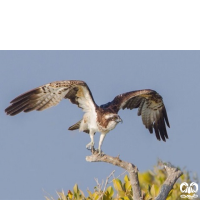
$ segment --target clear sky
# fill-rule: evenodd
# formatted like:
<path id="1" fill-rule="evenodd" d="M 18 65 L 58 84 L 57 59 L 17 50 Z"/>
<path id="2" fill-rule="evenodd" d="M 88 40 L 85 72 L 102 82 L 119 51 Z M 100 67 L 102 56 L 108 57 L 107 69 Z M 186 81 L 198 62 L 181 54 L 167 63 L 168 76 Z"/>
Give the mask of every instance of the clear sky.
<path id="1" fill-rule="evenodd" d="M 116 95 L 133 90 L 144 89 L 154 89 L 163 97 L 171 127 L 167 129 L 169 138 L 166 143 L 157 141 L 155 135 L 151 135 L 143 125 L 141 118 L 137 116 L 137 110 L 128 110 L 120 111 L 119 114 L 123 120 L 123 124 L 120 124 L 106 136 L 102 148 L 104 152 L 112 156 L 120 154 L 120 158 L 133 163 L 142 171 L 150 169 L 156 164 L 158 158 L 164 161 L 169 161 L 174 165 L 184 168 L 192 172 L 196 172 L 200 175 L 199 145 L 200 137 L 199 127 L 200 121 L 199 113 L 200 85 L 199 81 L 200 67 L 200 51 L 0 51 L 0 89 L 1 93 L 0 116 L 1 120 L 0 133 L 0 199 L 43 199 L 47 192 L 56 198 L 56 191 L 72 189 L 75 183 L 85 192 L 88 187 L 92 192 L 95 185 L 94 178 L 98 178 L 100 182 L 104 179 L 114 170 L 117 177 L 124 170 L 105 163 L 87 163 L 84 158 L 91 153 L 85 147 L 90 140 L 89 136 L 85 133 L 75 131 L 69 132 L 67 128 L 82 118 L 83 112 L 75 105 L 71 104 L 68 100 L 64 100 L 57 106 L 42 112 L 21 113 L 13 117 L 8 116 L 3 112 L 11 100 L 22 93 L 41 85 L 58 80 L 84 80 L 90 88 L 96 103 L 100 105 L 113 99 Z M 99 132 L 95 136 L 96 147 L 99 140 Z"/>

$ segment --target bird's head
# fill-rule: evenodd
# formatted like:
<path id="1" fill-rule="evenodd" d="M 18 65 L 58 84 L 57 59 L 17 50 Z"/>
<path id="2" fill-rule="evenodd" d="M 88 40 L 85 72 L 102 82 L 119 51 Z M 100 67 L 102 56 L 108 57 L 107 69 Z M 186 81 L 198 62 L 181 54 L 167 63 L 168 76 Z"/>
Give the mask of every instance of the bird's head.
<path id="1" fill-rule="evenodd" d="M 112 113 L 105 115 L 105 118 L 107 121 L 108 122 L 107 129 L 111 130 L 114 129 L 119 122 L 123 122 L 119 115 L 117 114 Z"/>

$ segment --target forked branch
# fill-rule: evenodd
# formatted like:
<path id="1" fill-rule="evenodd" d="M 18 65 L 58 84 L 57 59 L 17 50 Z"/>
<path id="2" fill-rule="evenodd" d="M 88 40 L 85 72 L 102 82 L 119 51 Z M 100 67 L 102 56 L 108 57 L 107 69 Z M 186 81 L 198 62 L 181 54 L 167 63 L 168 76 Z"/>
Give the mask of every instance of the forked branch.
<path id="1" fill-rule="evenodd" d="M 177 168 L 173 166 L 169 163 L 164 163 L 161 161 L 159 161 L 158 164 L 159 166 L 164 167 L 167 173 L 167 178 L 163 184 L 160 190 L 159 194 L 156 198 L 155 200 L 165 200 L 167 197 L 169 193 L 173 187 L 173 186 L 179 177 L 183 174 L 182 171 Z"/>

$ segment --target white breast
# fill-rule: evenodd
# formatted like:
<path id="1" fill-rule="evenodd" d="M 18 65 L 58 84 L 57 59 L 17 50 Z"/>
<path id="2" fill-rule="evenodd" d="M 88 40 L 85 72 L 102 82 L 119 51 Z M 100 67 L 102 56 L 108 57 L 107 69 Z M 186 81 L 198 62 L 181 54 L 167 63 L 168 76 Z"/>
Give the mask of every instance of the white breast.
<path id="1" fill-rule="evenodd" d="M 87 129 L 92 131 L 95 132 L 100 132 L 99 128 L 98 128 L 96 120 L 97 118 L 96 112 L 92 110 L 91 110 L 89 111 L 88 111 L 84 114 L 82 122 L 81 122 L 79 130 L 82 131 Z"/>
<path id="2" fill-rule="evenodd" d="M 108 132 L 112 130 L 116 127 L 117 123 L 118 122 L 112 121 L 111 120 L 108 124 L 107 128 L 108 130 Z"/>

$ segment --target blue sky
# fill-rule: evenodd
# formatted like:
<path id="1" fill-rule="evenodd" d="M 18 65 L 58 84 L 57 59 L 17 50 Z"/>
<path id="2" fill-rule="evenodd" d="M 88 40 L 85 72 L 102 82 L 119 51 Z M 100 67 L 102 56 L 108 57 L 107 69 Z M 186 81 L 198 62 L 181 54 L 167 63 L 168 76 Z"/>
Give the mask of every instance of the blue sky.
<path id="1" fill-rule="evenodd" d="M 7 116 L 4 112 L 10 101 L 18 95 L 43 84 L 58 80 L 84 80 L 90 88 L 96 103 L 100 105 L 111 100 L 118 94 L 139 89 L 154 89 L 163 97 L 171 127 L 168 131 L 169 139 L 166 143 L 157 141 L 155 135 L 151 135 L 143 125 L 141 118 L 137 116 L 137 110 L 128 110 L 120 111 L 119 114 L 123 120 L 123 124 L 120 124 L 106 136 L 102 148 L 105 153 L 114 156 L 120 154 L 120 158 L 133 163 L 142 171 L 150 169 L 156 164 L 158 158 L 171 163 L 182 168 L 186 167 L 190 171 L 200 174 L 199 147 L 200 136 L 199 131 L 200 118 L 198 105 L 200 97 L 199 88 L 200 60 L 200 51 L 0 51 L 0 81 L 1 95 L 0 114 L 1 118 L 0 137 L 0 199 L 44 199 L 45 191 L 56 198 L 56 191 L 71 189 L 76 182 L 84 192 L 88 187 L 91 191 L 95 185 L 94 178 L 105 179 L 114 169 L 116 176 L 122 173 L 122 169 L 103 163 L 87 163 L 84 158 L 91 153 L 85 147 L 90 140 L 87 134 L 77 131 L 69 132 L 67 128 L 82 118 L 83 113 L 79 108 L 65 99 L 57 106 L 42 112 L 21 113 L 14 117 Z M 98 144 L 99 135 L 98 132 L 95 136 L 95 143 Z"/>

